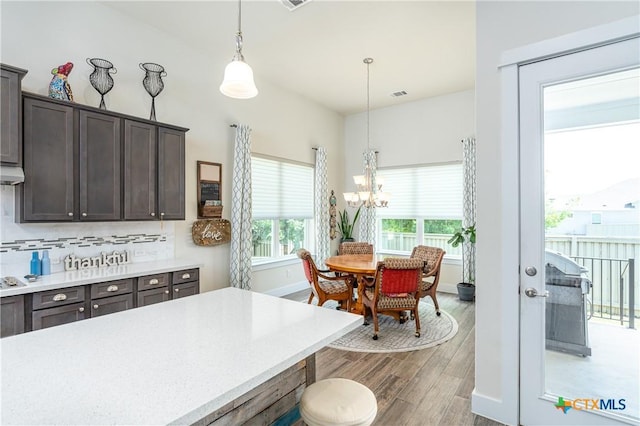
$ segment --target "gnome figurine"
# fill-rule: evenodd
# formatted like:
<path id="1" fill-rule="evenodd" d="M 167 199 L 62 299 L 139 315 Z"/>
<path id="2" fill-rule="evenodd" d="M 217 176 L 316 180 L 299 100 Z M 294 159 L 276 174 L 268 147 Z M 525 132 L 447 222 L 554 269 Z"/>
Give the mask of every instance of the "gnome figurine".
<path id="1" fill-rule="evenodd" d="M 67 79 L 74 66 L 72 62 L 67 62 L 67 63 L 52 69 L 50 73 L 54 75 L 49 86 L 49 97 L 62 100 L 73 101 L 73 96 L 72 91 Z"/>

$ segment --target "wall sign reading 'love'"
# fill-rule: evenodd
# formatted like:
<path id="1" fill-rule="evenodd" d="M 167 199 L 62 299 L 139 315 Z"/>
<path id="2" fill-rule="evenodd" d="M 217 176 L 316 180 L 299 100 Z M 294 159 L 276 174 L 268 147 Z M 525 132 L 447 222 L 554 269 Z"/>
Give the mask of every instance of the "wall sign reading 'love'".
<path id="1" fill-rule="evenodd" d="M 192 227 L 192 237 L 195 244 L 201 246 L 211 246 L 229 243 L 231 236 L 231 225 L 229 221 L 225 219 L 211 219 L 207 220 L 197 220 Z"/>

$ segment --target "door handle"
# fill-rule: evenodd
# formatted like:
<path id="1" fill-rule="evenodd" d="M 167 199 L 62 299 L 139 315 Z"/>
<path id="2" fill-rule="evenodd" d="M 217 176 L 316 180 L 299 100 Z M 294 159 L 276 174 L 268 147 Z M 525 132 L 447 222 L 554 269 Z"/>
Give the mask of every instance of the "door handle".
<path id="1" fill-rule="evenodd" d="M 549 292 L 545 290 L 543 294 L 538 294 L 538 291 L 534 288 L 528 288 L 526 289 L 525 290 L 525 295 L 531 298 L 538 297 L 547 297 L 549 296 Z"/>
<path id="2" fill-rule="evenodd" d="M 538 273 L 537 272 L 536 268 L 532 266 L 529 266 L 525 268 L 525 273 L 529 276 L 534 276 Z"/>

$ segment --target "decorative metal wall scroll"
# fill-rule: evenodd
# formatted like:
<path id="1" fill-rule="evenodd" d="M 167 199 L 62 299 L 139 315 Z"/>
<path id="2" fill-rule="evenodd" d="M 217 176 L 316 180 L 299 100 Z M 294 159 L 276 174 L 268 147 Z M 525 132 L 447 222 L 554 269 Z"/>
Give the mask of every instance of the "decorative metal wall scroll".
<path id="1" fill-rule="evenodd" d="M 192 238 L 195 244 L 201 246 L 211 246 L 229 243 L 231 238 L 231 225 L 229 221 L 225 219 L 211 219 L 207 220 L 197 220 L 192 227 Z"/>
<path id="2" fill-rule="evenodd" d="M 95 68 L 91 74 L 90 73 L 89 79 L 92 85 L 101 96 L 101 100 L 99 108 L 106 110 L 106 105 L 104 101 L 104 95 L 112 89 L 114 85 L 114 81 L 110 74 L 116 74 L 117 70 L 110 61 L 98 58 L 87 58 L 87 63 Z"/>
<path id="3" fill-rule="evenodd" d="M 143 86 L 152 98 L 152 103 L 151 107 L 150 120 L 156 121 L 155 106 L 155 98 L 164 89 L 164 84 L 161 77 L 165 77 L 167 74 L 163 66 L 153 63 L 140 63 L 139 65 L 141 69 L 145 71 L 145 76 L 143 80 Z"/>
<path id="4" fill-rule="evenodd" d="M 329 198 L 329 202 L 330 206 L 329 208 L 330 222 L 330 238 L 331 240 L 335 239 L 337 235 L 336 232 L 336 224 L 337 226 L 336 217 L 336 205 L 337 201 L 333 190 L 331 190 L 331 194 Z"/>

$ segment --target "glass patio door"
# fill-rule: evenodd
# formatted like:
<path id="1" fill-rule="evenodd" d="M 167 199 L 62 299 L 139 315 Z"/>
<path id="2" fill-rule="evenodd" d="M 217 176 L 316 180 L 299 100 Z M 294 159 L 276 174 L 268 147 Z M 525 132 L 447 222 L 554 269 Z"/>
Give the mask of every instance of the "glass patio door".
<path id="1" fill-rule="evenodd" d="M 520 297 L 521 318 L 520 335 L 520 423 L 524 425 L 542 424 L 547 425 L 636 424 L 640 423 L 640 330 L 631 328 L 639 309 L 628 306 L 631 291 L 639 304 L 638 291 L 629 289 L 630 273 L 635 273 L 635 283 L 638 288 L 638 265 L 627 259 L 637 259 L 640 245 L 640 42 L 636 38 L 522 66 L 519 71 L 520 143 Z"/>

